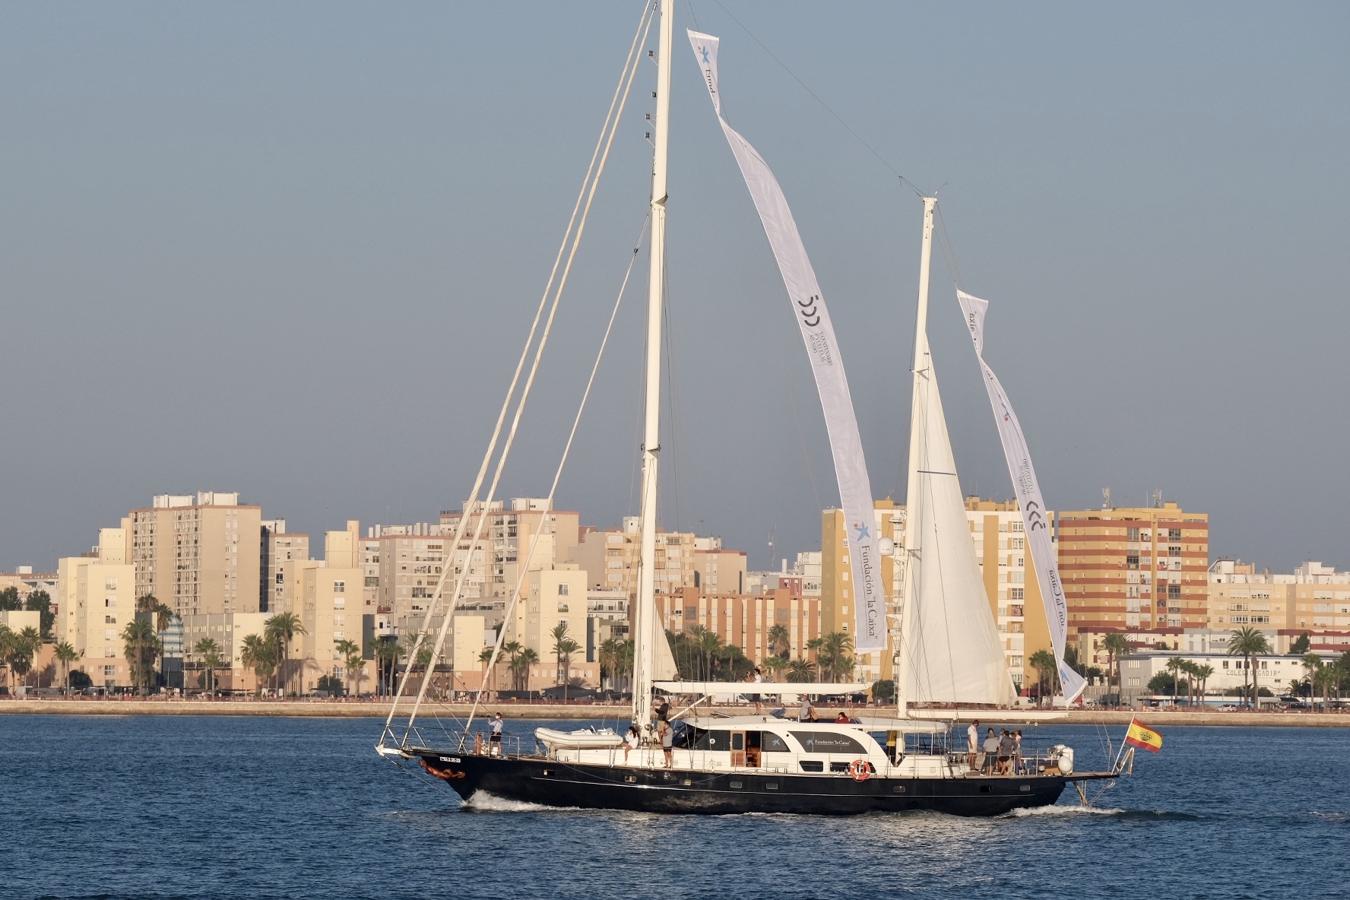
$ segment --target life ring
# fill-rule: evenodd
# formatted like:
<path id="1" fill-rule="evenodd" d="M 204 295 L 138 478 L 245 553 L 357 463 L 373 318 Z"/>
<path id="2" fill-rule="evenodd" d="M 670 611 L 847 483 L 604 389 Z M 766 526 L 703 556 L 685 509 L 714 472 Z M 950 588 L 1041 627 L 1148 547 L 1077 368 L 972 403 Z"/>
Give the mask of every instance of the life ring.
<path id="1" fill-rule="evenodd" d="M 862 782 L 868 780 L 871 775 L 872 768 L 866 760 L 861 758 L 853 760 L 849 765 L 848 772 L 852 779 L 858 782 Z"/>

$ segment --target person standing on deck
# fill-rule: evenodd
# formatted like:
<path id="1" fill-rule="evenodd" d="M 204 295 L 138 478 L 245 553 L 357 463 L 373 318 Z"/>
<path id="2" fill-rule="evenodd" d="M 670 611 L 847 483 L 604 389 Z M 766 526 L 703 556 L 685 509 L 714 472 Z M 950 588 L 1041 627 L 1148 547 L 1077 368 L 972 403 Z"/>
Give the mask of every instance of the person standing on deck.
<path id="1" fill-rule="evenodd" d="M 972 771 L 978 771 L 977 760 L 977 756 L 979 749 L 979 738 L 978 734 L 979 724 L 979 720 L 974 720 L 967 729 L 967 741 L 968 747 L 967 760 L 968 768 Z"/>
<path id="2" fill-rule="evenodd" d="M 494 716 L 490 724 L 490 755 L 497 756 L 501 756 L 504 724 L 502 716 L 498 711 Z"/>
<path id="3" fill-rule="evenodd" d="M 664 764 L 666 768 L 672 768 L 673 764 L 673 729 L 671 725 L 663 719 L 658 726 L 658 732 L 664 757 Z"/>

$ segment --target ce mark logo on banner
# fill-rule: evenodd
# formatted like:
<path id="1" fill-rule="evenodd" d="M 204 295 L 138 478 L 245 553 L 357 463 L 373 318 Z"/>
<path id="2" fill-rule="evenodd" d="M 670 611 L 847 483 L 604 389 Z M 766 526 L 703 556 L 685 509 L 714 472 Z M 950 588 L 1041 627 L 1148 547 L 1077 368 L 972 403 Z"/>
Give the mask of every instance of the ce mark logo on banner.
<path id="1" fill-rule="evenodd" d="M 1039 509 L 1039 504 L 1034 501 L 1028 501 L 1026 505 L 1027 509 L 1028 530 L 1033 531 L 1039 528 L 1043 530 L 1047 528 L 1043 516 Z"/>
<path id="2" fill-rule="evenodd" d="M 814 295 L 803 301 L 803 300 L 796 301 L 799 307 L 802 318 L 807 327 L 813 328 L 819 326 L 820 318 L 819 312 L 816 306 L 820 299 L 819 295 Z"/>

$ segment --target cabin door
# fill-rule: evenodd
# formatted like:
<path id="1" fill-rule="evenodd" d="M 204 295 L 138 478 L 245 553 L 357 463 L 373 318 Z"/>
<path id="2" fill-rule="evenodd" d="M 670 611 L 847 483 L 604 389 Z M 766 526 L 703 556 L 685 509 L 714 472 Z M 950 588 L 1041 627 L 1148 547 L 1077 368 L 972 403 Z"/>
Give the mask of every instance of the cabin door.
<path id="1" fill-rule="evenodd" d="M 746 766 L 746 732 L 732 732 L 730 736 L 730 743 L 731 765 L 734 767 L 742 767 Z"/>
<path id="2" fill-rule="evenodd" d="M 762 735 L 761 732 L 755 731 L 746 732 L 746 749 L 745 751 L 747 767 L 759 767 L 761 763 Z"/>

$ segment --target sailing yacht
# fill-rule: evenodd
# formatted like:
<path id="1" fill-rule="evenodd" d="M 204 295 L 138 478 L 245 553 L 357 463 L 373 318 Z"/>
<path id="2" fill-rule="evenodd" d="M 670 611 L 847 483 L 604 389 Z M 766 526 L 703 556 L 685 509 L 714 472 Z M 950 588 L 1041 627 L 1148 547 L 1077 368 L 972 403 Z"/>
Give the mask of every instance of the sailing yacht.
<path id="1" fill-rule="evenodd" d="M 1077 772 L 1071 747 L 1001 759 L 948 744 L 948 727 L 909 715 L 911 704 L 1005 705 L 1013 701 L 1012 685 L 974 556 L 927 336 L 929 274 L 935 201 L 925 198 L 911 417 L 905 547 L 881 548 L 870 537 L 871 498 L 846 381 L 827 309 L 781 191 L 766 162 L 722 117 L 714 37 L 690 31 L 690 42 L 718 117 L 761 216 L 813 363 L 830 435 L 845 513 L 850 517 L 850 562 L 858 595 L 857 649 L 890 646 L 897 666 L 898 707 L 887 715 L 821 723 L 783 714 L 727 717 L 694 714 L 705 697 L 745 691 L 748 686 L 679 681 L 654 601 L 663 296 L 667 199 L 666 181 L 674 0 L 660 0 L 650 213 L 650 252 L 640 519 L 641 551 L 633 620 L 634 651 L 632 721 L 639 734 L 636 748 L 608 729 L 567 732 L 538 728 L 533 748 L 487 739 L 469 728 L 444 745 L 425 740 L 411 722 L 400 736 L 391 727 L 393 709 L 377 751 L 388 757 L 412 762 L 468 800 L 482 792 L 502 798 L 554 806 L 710 814 L 748 812 L 839 814 L 925 810 L 981 817 L 1056 802 L 1068 784 L 1116 777 L 1120 771 Z M 904 598 L 897 608 L 887 609 L 875 563 L 882 552 L 899 553 L 904 567 Z M 752 689 L 768 695 L 833 695 L 864 690 L 866 685 L 759 683 Z M 673 713 L 660 696 L 686 698 L 690 705 Z"/>

